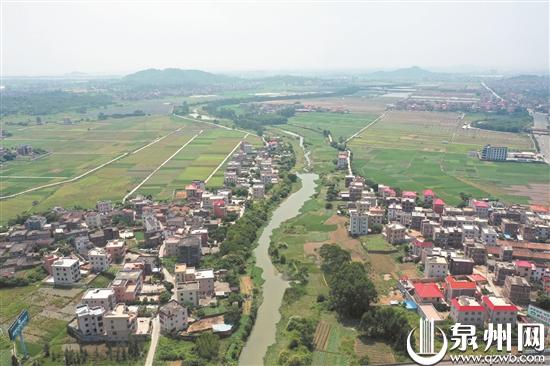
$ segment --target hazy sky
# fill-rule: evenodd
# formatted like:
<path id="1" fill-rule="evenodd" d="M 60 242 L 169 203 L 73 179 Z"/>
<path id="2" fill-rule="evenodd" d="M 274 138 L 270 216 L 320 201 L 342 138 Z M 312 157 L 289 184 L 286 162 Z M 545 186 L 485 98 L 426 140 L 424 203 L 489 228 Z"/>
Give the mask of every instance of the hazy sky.
<path id="1" fill-rule="evenodd" d="M 2 57 L 3 75 L 42 75 L 67 73 L 75 71 L 97 73 L 125 73 L 152 67 L 157 68 L 174 67 L 221 71 L 237 70 L 356 69 L 391 68 L 415 65 L 426 67 L 446 67 L 460 65 L 473 65 L 497 69 L 546 70 L 549 64 L 549 2 L 490 3 L 478 4 L 461 2 L 431 3 L 335 3 L 304 2 L 230 3 L 123 3 L 89 2 L 78 4 L 59 2 L 6 3 L 2 1 Z"/>

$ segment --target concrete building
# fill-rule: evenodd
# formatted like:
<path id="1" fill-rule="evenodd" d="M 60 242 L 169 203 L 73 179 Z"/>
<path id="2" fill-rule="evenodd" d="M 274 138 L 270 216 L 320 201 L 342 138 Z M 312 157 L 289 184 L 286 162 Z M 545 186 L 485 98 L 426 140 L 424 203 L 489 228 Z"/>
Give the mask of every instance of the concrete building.
<path id="1" fill-rule="evenodd" d="M 47 219 L 43 216 L 37 215 L 31 215 L 25 222 L 25 228 L 28 230 L 42 230 L 46 224 L 47 223 Z"/>
<path id="2" fill-rule="evenodd" d="M 448 268 L 447 260 L 442 257 L 435 256 L 433 257 L 427 257 L 425 262 L 424 277 L 427 278 L 433 278 L 440 279 L 444 278 L 447 274 Z"/>
<path id="3" fill-rule="evenodd" d="M 414 298 L 418 304 L 426 304 L 430 303 L 432 304 L 436 304 L 440 303 L 444 301 L 444 297 L 442 293 L 437 284 L 432 282 L 426 283 L 417 282 L 413 284 L 414 290 Z"/>
<path id="4" fill-rule="evenodd" d="M 368 221 L 371 226 L 374 225 L 383 225 L 384 221 L 384 216 L 385 212 L 384 208 L 380 207 L 370 207 L 367 215 L 368 217 Z"/>
<path id="5" fill-rule="evenodd" d="M 101 248 L 96 248 L 88 251 L 88 258 L 90 263 L 92 267 L 92 271 L 97 273 L 105 271 L 109 269 L 111 262 L 111 258 L 109 253 L 105 249 Z"/>
<path id="6" fill-rule="evenodd" d="M 482 296 L 482 305 L 485 309 L 487 314 L 486 319 L 488 323 L 501 324 L 505 324 L 510 323 L 514 327 L 517 321 L 517 316 L 518 308 L 514 305 L 510 303 L 505 299 L 501 297 L 491 296 Z"/>
<path id="7" fill-rule="evenodd" d="M 368 226 L 369 224 L 368 217 L 369 219 L 368 212 L 362 210 L 353 209 L 349 210 L 350 220 L 349 231 L 351 235 L 368 235 Z"/>
<path id="8" fill-rule="evenodd" d="M 105 326 L 105 335 L 109 341 L 128 341 L 131 334 L 135 333 L 137 326 L 137 313 L 129 311 L 127 306 L 123 304 L 117 304 L 113 310 L 104 314 Z"/>
<path id="9" fill-rule="evenodd" d="M 507 158 L 507 147 L 503 146 L 497 146 L 485 145 L 482 149 L 480 156 L 481 160 L 496 161 L 505 161 Z"/>
<path id="10" fill-rule="evenodd" d="M 112 240 L 108 241 L 105 247 L 105 250 L 110 256 L 113 261 L 118 261 L 123 259 L 126 254 L 127 246 L 126 248 L 125 240 L 121 239 L 114 239 L 116 240 Z"/>
<path id="11" fill-rule="evenodd" d="M 447 276 L 445 279 L 445 291 L 447 302 L 449 302 L 454 298 L 461 296 L 473 297 L 477 291 L 477 287 L 476 283 L 472 281 L 466 276 Z"/>
<path id="12" fill-rule="evenodd" d="M 76 307 L 76 315 L 78 327 L 79 331 L 85 336 L 102 336 L 105 330 L 104 325 L 104 321 L 105 309 L 99 306 L 90 306 L 86 304 L 81 304 Z"/>
<path id="13" fill-rule="evenodd" d="M 483 326 L 486 315 L 486 311 L 484 307 L 477 302 L 476 298 L 465 296 L 460 296 L 451 300 L 450 316 L 453 320 L 456 323 L 479 326 Z"/>
<path id="14" fill-rule="evenodd" d="M 524 260 L 519 260 L 514 262 L 515 272 L 517 276 L 523 277 L 529 280 L 531 278 L 533 265 L 531 262 Z"/>
<path id="15" fill-rule="evenodd" d="M 199 301 L 200 297 L 199 292 L 199 283 L 195 281 L 193 282 L 181 283 L 177 283 L 176 290 L 176 297 L 180 304 L 191 304 L 195 307 L 199 305 Z"/>
<path id="16" fill-rule="evenodd" d="M 473 260 L 475 265 L 482 265 L 486 263 L 487 257 L 487 248 L 482 244 L 473 240 L 471 241 L 466 240 L 464 243 L 464 250 L 465 256 Z"/>
<path id="17" fill-rule="evenodd" d="M 349 153 L 348 151 L 340 151 L 338 152 L 336 168 L 339 169 L 347 169 L 348 165 L 348 161 Z"/>
<path id="18" fill-rule="evenodd" d="M 92 212 L 87 213 L 85 217 L 85 221 L 88 228 L 101 228 L 102 224 L 102 220 L 101 215 L 97 212 L 92 211 Z"/>
<path id="19" fill-rule="evenodd" d="M 531 287 L 529 283 L 525 278 L 517 276 L 508 276 L 505 280 L 503 292 L 503 295 L 511 301 L 512 303 L 520 305 L 525 305 L 530 303 L 530 299 Z"/>
<path id="20" fill-rule="evenodd" d="M 198 236 L 187 236 L 180 239 L 177 247 L 176 256 L 178 257 L 178 261 L 186 264 L 190 266 L 198 265 L 200 261 L 201 257 L 201 238 Z"/>
<path id="21" fill-rule="evenodd" d="M 256 199 L 261 199 L 264 197 L 265 193 L 265 186 L 262 184 L 255 184 L 252 186 L 253 196 Z"/>
<path id="22" fill-rule="evenodd" d="M 188 318 L 188 314 L 187 309 L 183 306 L 177 301 L 172 299 L 165 305 L 160 308 L 159 313 L 159 317 L 161 332 L 165 334 L 173 334 L 177 332 L 181 331 L 187 327 Z"/>
<path id="23" fill-rule="evenodd" d="M 113 209 L 113 205 L 111 201 L 98 201 L 96 205 L 96 208 L 99 213 L 104 214 L 110 213 Z"/>
<path id="24" fill-rule="evenodd" d="M 392 244 L 397 244 L 402 243 L 406 241 L 406 228 L 400 224 L 392 223 L 394 224 L 389 224 L 385 226 L 384 236 L 385 236 L 387 241 Z"/>
<path id="25" fill-rule="evenodd" d="M 451 275 L 469 275 L 473 273 L 474 261 L 470 258 L 464 258 L 454 257 L 450 259 L 449 271 Z"/>
<path id="26" fill-rule="evenodd" d="M 515 275 L 515 268 L 514 264 L 507 262 L 497 262 L 495 265 L 495 271 L 494 282 L 495 284 L 500 286 L 504 284 L 505 280 L 508 276 L 512 276 Z"/>
<path id="27" fill-rule="evenodd" d="M 90 307 L 101 307 L 107 311 L 113 310 L 116 304 L 116 299 L 114 290 L 111 288 L 94 288 L 86 291 L 81 300 L 82 303 L 87 305 Z"/>
<path id="28" fill-rule="evenodd" d="M 54 279 L 54 284 L 63 286 L 64 285 L 71 285 L 79 281 L 81 277 L 80 270 L 79 262 L 77 259 L 69 258 L 62 258 L 55 261 L 52 265 L 52 275 Z"/>
<path id="29" fill-rule="evenodd" d="M 489 246 L 493 246 L 497 245 L 497 241 L 498 235 L 496 231 L 491 227 L 483 227 L 481 230 L 480 238 L 482 242 Z"/>

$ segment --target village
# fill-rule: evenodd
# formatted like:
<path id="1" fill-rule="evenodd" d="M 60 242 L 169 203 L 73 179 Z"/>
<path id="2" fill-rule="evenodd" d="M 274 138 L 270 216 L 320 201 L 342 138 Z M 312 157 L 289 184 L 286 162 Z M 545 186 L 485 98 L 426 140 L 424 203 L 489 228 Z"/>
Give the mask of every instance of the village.
<path id="1" fill-rule="evenodd" d="M 550 254 L 548 241 L 550 237 L 550 215 L 546 207 L 539 205 L 509 205 L 495 200 L 470 198 L 457 207 L 446 204 L 434 190 L 426 189 L 422 192 L 403 191 L 381 184 L 370 187 L 364 177 L 351 174 L 350 164 L 351 154 L 347 151 L 340 151 L 337 156 L 336 169 L 349 170 L 345 178 L 345 188 L 338 193 L 340 213 L 349 216 L 348 235 L 359 237 L 381 232 L 386 242 L 392 247 L 405 251 L 402 261 L 416 263 L 419 270 L 424 275 L 417 278 L 401 275 L 393 292 L 398 294 L 388 305 L 401 305 L 425 318 L 439 322 L 449 319 L 456 323 L 481 326 L 487 323 L 503 324 L 521 322 L 541 322 L 548 328 L 550 324 L 550 312 L 534 305 L 538 295 L 550 296 Z"/>
<path id="2" fill-rule="evenodd" d="M 149 197 L 138 195 L 121 204 L 108 201 L 98 201 L 95 210 L 55 208 L 47 214 L 28 216 L 22 224 L 13 225 L 0 235 L 0 277 L 6 287 L 23 285 L 19 272 L 41 267 L 48 273 L 40 285 L 63 289 L 85 289 L 79 302 L 73 308 L 73 316 L 67 327 L 67 332 L 81 344 L 129 342 L 158 339 L 158 333 L 184 339 L 192 339 L 203 332 L 210 331 L 222 337 L 232 333 L 242 311 L 250 311 L 251 299 L 241 296 L 237 268 L 218 268 L 214 265 L 203 267 L 203 263 L 215 263 L 209 257 L 219 252 L 229 228 L 244 215 L 252 201 L 260 201 L 270 197 L 280 178 L 279 166 L 293 155 L 279 137 L 270 137 L 260 149 L 243 140 L 225 166 L 224 188 L 209 190 L 203 181 L 196 180 L 175 193 L 174 200 L 167 202 L 155 202 Z M 106 286 L 98 288 L 89 286 L 98 277 L 110 279 Z"/>

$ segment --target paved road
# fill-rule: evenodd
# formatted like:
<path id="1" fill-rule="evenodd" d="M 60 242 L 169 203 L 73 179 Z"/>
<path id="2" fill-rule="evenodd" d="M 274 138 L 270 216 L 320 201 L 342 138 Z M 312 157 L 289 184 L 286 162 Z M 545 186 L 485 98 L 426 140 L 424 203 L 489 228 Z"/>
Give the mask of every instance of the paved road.
<path id="1" fill-rule="evenodd" d="M 481 82 L 481 85 L 494 96 L 500 100 L 503 101 L 504 99 L 493 90 L 489 87 L 483 82 Z"/>
<path id="2" fill-rule="evenodd" d="M 537 141 L 540 148 L 540 153 L 544 155 L 544 158 L 547 164 L 550 164 L 550 135 L 536 134 L 534 132 L 533 136 Z M 538 112 L 533 112 L 532 114 L 534 121 L 534 129 L 544 129 L 548 128 L 548 117 L 546 114 Z"/>
<path id="3" fill-rule="evenodd" d="M 159 339 L 160 333 L 160 324 L 158 314 L 152 321 L 152 329 L 150 347 L 148 351 L 147 358 L 146 356 L 145 366 L 152 366 L 153 364 L 155 354 Z"/>

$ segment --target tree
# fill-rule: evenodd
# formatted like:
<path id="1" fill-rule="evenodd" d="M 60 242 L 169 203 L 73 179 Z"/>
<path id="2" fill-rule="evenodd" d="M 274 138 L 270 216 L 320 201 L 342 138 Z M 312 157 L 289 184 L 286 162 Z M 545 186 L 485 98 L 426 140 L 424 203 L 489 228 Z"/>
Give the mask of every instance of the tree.
<path id="1" fill-rule="evenodd" d="M 321 266 L 322 271 L 328 274 L 330 274 L 339 268 L 343 264 L 351 261 L 351 257 L 350 253 L 345 250 L 334 244 L 324 244 L 320 249 L 319 253 L 324 263 Z"/>
<path id="2" fill-rule="evenodd" d="M 389 341 L 395 349 L 404 349 L 406 346 L 406 341 L 408 334 L 412 329 L 408 322 L 407 317 L 403 314 L 401 309 L 387 306 L 381 306 L 379 307 L 374 307 L 363 314 L 359 328 L 366 336 L 376 338 L 384 339 Z"/>
<path id="3" fill-rule="evenodd" d="M 43 353 L 45 357 L 49 357 L 50 353 L 50 348 L 48 343 L 45 343 L 43 346 Z"/>
<path id="4" fill-rule="evenodd" d="M 376 301 L 377 297 L 377 293 L 374 285 L 370 279 L 363 265 L 356 262 L 344 264 L 341 268 L 329 277 L 330 293 L 330 297 L 333 305 L 336 311 L 345 316 L 349 316 L 353 318 L 358 318 L 366 311 L 370 308 L 370 304 Z"/>
<path id="5" fill-rule="evenodd" d="M 540 308 L 547 311 L 550 311 L 550 297 L 549 297 L 545 295 L 541 295 L 537 297 L 537 299 L 535 305 Z"/>
<path id="6" fill-rule="evenodd" d="M 241 312 L 239 307 L 236 305 L 232 304 L 224 315 L 224 321 L 226 324 L 230 324 L 236 326 L 238 325 L 241 316 Z"/>
<path id="7" fill-rule="evenodd" d="M 200 357 L 205 359 L 210 360 L 217 358 L 219 351 L 219 340 L 218 336 L 210 332 L 208 332 L 200 335 L 197 339 L 195 343 L 195 350 Z"/>

